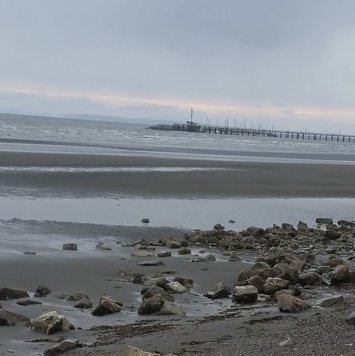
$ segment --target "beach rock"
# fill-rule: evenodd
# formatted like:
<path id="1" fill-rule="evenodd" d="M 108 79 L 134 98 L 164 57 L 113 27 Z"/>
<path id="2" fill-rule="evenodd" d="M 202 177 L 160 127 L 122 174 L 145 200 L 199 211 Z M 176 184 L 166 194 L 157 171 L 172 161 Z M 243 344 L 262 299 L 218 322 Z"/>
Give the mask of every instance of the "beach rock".
<path id="1" fill-rule="evenodd" d="M 336 304 L 342 303 L 344 301 L 344 297 L 341 295 L 334 295 L 332 296 L 326 297 L 319 300 L 314 303 L 318 306 L 323 307 L 328 307 L 332 306 Z"/>
<path id="2" fill-rule="evenodd" d="M 212 254 L 209 254 L 204 257 L 204 262 L 214 262 L 216 261 L 216 257 Z"/>
<path id="3" fill-rule="evenodd" d="M 154 253 L 151 252 L 146 250 L 140 250 L 138 251 L 137 251 L 131 254 L 131 257 L 146 258 L 150 257 L 154 257 L 155 256 Z"/>
<path id="4" fill-rule="evenodd" d="M 347 317 L 346 322 L 350 325 L 355 325 L 355 312 L 353 312 Z"/>
<path id="5" fill-rule="evenodd" d="M 165 285 L 165 290 L 169 291 L 170 293 L 177 294 L 182 294 L 187 292 L 187 288 L 183 286 L 183 285 L 176 281 L 174 282 L 170 282 L 166 284 Z"/>
<path id="6" fill-rule="evenodd" d="M 279 308 L 281 312 L 296 313 L 300 312 L 310 307 L 310 305 L 306 302 L 305 301 L 291 295 L 285 293 L 278 296 L 278 302 Z"/>
<path id="7" fill-rule="evenodd" d="M 309 229 L 307 224 L 305 222 L 301 221 L 299 221 L 297 225 L 297 230 L 300 232 L 308 232 Z"/>
<path id="8" fill-rule="evenodd" d="M 3 288 L 1 289 L 0 290 L 0 300 L 9 300 L 16 299 L 25 298 L 29 297 L 29 295 L 26 291 L 13 289 L 7 288 Z"/>
<path id="9" fill-rule="evenodd" d="M 223 230 L 226 228 L 223 226 L 219 223 L 218 223 L 216 224 L 215 224 L 213 228 L 215 229 L 213 230 Z"/>
<path id="10" fill-rule="evenodd" d="M 82 292 L 84 291 L 79 291 L 77 292 L 76 292 L 70 295 L 67 299 L 67 301 L 76 301 L 76 302 L 84 298 L 89 299 L 89 298 L 86 293 Z"/>
<path id="11" fill-rule="evenodd" d="M 181 246 L 181 241 L 170 240 L 166 240 L 166 241 L 162 243 L 168 248 L 171 249 L 179 249 Z"/>
<path id="12" fill-rule="evenodd" d="M 241 262 L 242 259 L 238 256 L 234 255 L 233 255 L 229 257 L 229 262 Z"/>
<path id="13" fill-rule="evenodd" d="M 287 289 L 288 285 L 289 285 L 289 281 L 278 277 L 270 277 L 266 279 L 264 286 L 264 293 L 267 294 L 271 295 L 278 291 L 282 289 Z"/>
<path id="14" fill-rule="evenodd" d="M 36 290 L 35 295 L 34 293 L 34 297 L 45 297 L 51 293 L 51 290 L 45 286 L 39 286 Z"/>
<path id="15" fill-rule="evenodd" d="M 191 279 L 177 276 L 177 277 L 174 278 L 174 282 L 178 282 L 182 285 L 187 288 L 192 288 L 193 284 L 193 280 Z"/>
<path id="16" fill-rule="evenodd" d="M 235 283 L 235 285 L 245 285 L 247 280 L 253 276 L 255 275 L 252 271 L 248 270 L 242 270 L 239 274 Z"/>
<path id="17" fill-rule="evenodd" d="M 125 351 L 123 355 L 124 356 L 160 356 L 160 354 L 156 353 L 147 352 L 137 348 L 136 347 L 128 346 L 128 347 Z"/>
<path id="18" fill-rule="evenodd" d="M 336 223 L 340 226 L 343 227 L 355 227 L 355 222 L 353 222 L 345 220 L 340 220 Z"/>
<path id="19" fill-rule="evenodd" d="M 134 271 L 119 271 L 119 278 L 123 280 L 124 281 L 130 282 L 134 284 L 143 284 L 144 280 L 144 276 L 145 277 L 143 273 Z"/>
<path id="20" fill-rule="evenodd" d="M 318 266 L 317 269 L 317 273 L 321 275 L 329 273 L 331 271 L 331 267 L 329 266 Z"/>
<path id="21" fill-rule="evenodd" d="M 324 235 L 323 235 L 325 239 L 328 239 L 333 240 L 338 239 L 341 235 L 341 233 L 340 232 L 336 230 L 331 228 L 326 231 L 325 231 Z"/>
<path id="22" fill-rule="evenodd" d="M 43 312 L 40 316 L 36 318 L 31 321 L 31 328 L 35 331 L 44 333 L 48 335 L 56 332 L 63 331 L 67 331 L 75 328 L 64 316 L 60 314 L 56 311 L 50 311 L 48 312 Z"/>
<path id="23" fill-rule="evenodd" d="M 288 232 L 296 232 L 296 230 L 292 224 L 286 223 L 282 223 L 282 227 L 281 225 L 282 230 L 284 230 Z"/>
<path id="24" fill-rule="evenodd" d="M 77 244 L 75 243 L 67 243 L 63 244 L 63 250 L 70 251 L 77 251 L 78 249 Z"/>
<path id="25" fill-rule="evenodd" d="M 147 240 L 143 239 L 141 239 L 136 241 L 131 245 L 134 247 L 138 249 L 141 247 L 146 247 L 146 248 L 150 246 L 150 244 Z"/>
<path id="26" fill-rule="evenodd" d="M 191 249 L 190 249 L 187 247 L 182 247 L 178 250 L 178 254 L 181 255 L 191 254 Z"/>
<path id="27" fill-rule="evenodd" d="M 299 276 L 299 272 L 294 268 L 288 264 L 284 263 L 278 263 L 272 268 L 275 272 L 277 277 L 287 280 L 292 283 L 296 283 L 298 280 Z"/>
<path id="28" fill-rule="evenodd" d="M 171 251 L 162 251 L 158 253 L 157 256 L 158 257 L 171 257 L 172 253 L 171 255 Z"/>
<path id="29" fill-rule="evenodd" d="M 143 299 L 143 300 L 138 310 L 138 314 L 142 315 L 151 314 L 158 312 L 161 310 L 164 303 L 164 300 L 161 294 L 157 294 L 147 298 Z"/>
<path id="30" fill-rule="evenodd" d="M 233 298 L 236 302 L 241 303 L 255 303 L 257 300 L 258 296 L 258 292 L 257 288 L 253 286 L 248 285 L 246 286 L 235 286 L 233 292 Z"/>
<path id="31" fill-rule="evenodd" d="M 137 264 L 140 266 L 159 266 L 164 265 L 163 261 L 159 260 L 145 260 L 147 261 L 143 261 Z"/>
<path id="32" fill-rule="evenodd" d="M 326 263 L 326 265 L 332 268 L 337 267 L 339 265 L 344 265 L 346 264 L 344 260 L 340 257 L 336 255 L 331 255 Z"/>
<path id="33" fill-rule="evenodd" d="M 100 300 L 100 301 L 97 307 L 92 311 L 92 315 L 95 316 L 102 316 L 107 314 L 111 314 L 120 312 L 121 310 L 122 303 L 119 302 L 115 300 L 109 296 L 103 296 Z"/>
<path id="34" fill-rule="evenodd" d="M 329 218 L 316 218 L 316 223 L 319 224 L 325 224 L 323 225 L 333 224 L 333 219 Z"/>
<path id="35" fill-rule="evenodd" d="M 167 315 L 184 316 L 186 315 L 186 311 L 180 306 L 166 300 L 164 300 L 164 302 L 161 308 L 156 314 L 159 315 Z"/>
<path id="36" fill-rule="evenodd" d="M 60 345 L 57 345 L 48 349 L 44 352 L 44 356 L 51 356 L 58 355 L 70 350 L 74 349 L 79 346 L 81 346 L 81 343 L 80 345 L 79 341 L 72 339 L 65 339 L 58 344 Z"/>
<path id="37" fill-rule="evenodd" d="M 351 280 L 351 275 L 349 271 L 349 267 L 346 265 L 338 265 L 330 274 L 330 281 L 332 285 L 337 285 L 350 282 Z"/>
<path id="38" fill-rule="evenodd" d="M 235 220 L 231 219 L 229 221 L 230 224 L 234 224 L 235 222 Z"/>
<path id="39" fill-rule="evenodd" d="M 164 277 L 161 277 L 157 278 L 153 278 L 149 281 L 151 282 L 153 281 L 155 285 L 159 287 L 164 288 L 167 283 L 169 283 L 169 280 Z"/>
<path id="40" fill-rule="evenodd" d="M 228 298 L 231 293 L 231 289 L 223 284 L 222 282 L 218 282 L 211 290 L 207 292 L 204 296 L 211 299 L 215 299 Z"/>
<path id="41" fill-rule="evenodd" d="M 0 312 L 0 326 L 12 326 L 19 325 L 28 327 L 31 324 L 30 319 L 22 315 L 7 311 L 1 309 Z"/>
<path id="42" fill-rule="evenodd" d="M 81 298 L 74 306 L 75 308 L 84 309 L 89 309 L 93 307 L 93 304 L 91 300 L 87 298 Z"/>
<path id="43" fill-rule="evenodd" d="M 159 295 L 164 299 L 169 301 L 174 302 L 174 297 L 164 289 L 160 287 L 156 286 L 151 286 L 153 287 L 145 288 L 141 291 L 141 293 L 144 299 L 148 299 L 152 297 L 152 296 Z"/>
<path id="44" fill-rule="evenodd" d="M 300 274 L 298 279 L 298 283 L 303 286 L 310 285 L 318 285 L 318 286 L 323 284 L 323 281 L 321 277 L 314 273 L 304 273 Z"/>
<path id="45" fill-rule="evenodd" d="M 258 292 L 261 293 L 265 290 L 264 289 L 265 280 L 259 276 L 255 275 L 255 276 L 250 277 L 246 282 L 247 285 L 251 285 L 257 288 Z"/>
<path id="46" fill-rule="evenodd" d="M 25 299 L 26 300 L 21 300 L 16 302 L 16 304 L 20 305 L 21 306 L 36 305 L 43 304 L 40 302 L 35 300 Z"/>
<path id="47" fill-rule="evenodd" d="M 113 249 L 107 244 L 103 242 L 99 242 L 96 246 L 96 249 L 102 250 L 106 251 L 111 250 Z"/>

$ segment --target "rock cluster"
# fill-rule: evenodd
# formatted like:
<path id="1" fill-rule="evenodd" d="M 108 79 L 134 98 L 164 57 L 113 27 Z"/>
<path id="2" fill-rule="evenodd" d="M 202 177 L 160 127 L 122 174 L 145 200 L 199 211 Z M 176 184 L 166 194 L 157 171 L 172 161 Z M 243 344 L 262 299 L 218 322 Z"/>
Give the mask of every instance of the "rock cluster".
<path id="1" fill-rule="evenodd" d="M 335 253 L 339 255 L 353 253 L 353 239 L 355 236 L 355 223 L 339 220 L 338 225 L 332 224 L 326 225 L 325 229 L 319 228 L 310 228 L 304 223 L 300 221 L 296 227 L 289 224 L 285 223 L 280 226 L 274 225 L 269 228 L 250 227 L 244 230 L 238 232 L 234 231 L 227 231 L 219 227 L 209 231 L 205 231 L 197 230 L 191 233 L 185 235 L 184 240 L 190 245 L 195 245 L 215 247 L 228 251 L 249 250 L 265 251 L 276 253 L 281 252 L 295 253 L 293 252 L 316 253 Z"/>

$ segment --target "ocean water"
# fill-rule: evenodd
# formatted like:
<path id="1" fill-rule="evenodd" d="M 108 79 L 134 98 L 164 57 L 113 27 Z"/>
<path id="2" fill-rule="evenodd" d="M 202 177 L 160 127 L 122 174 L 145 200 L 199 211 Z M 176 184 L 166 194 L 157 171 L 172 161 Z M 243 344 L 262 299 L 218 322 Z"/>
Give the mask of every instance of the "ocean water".
<path id="1" fill-rule="evenodd" d="M 325 155 L 342 155 L 347 160 L 354 160 L 355 144 L 350 143 L 267 138 L 262 137 L 238 136 L 150 130 L 146 128 L 151 124 L 136 124 L 98 121 L 35 117 L 0 114 L 0 149 L 14 150 L 25 149 L 25 143 L 20 144 L 22 140 L 26 140 L 26 148 L 53 151 L 53 147 L 58 150 L 63 150 L 62 145 L 76 147 L 79 151 L 81 146 L 85 146 L 84 153 L 91 146 L 91 153 L 96 151 L 113 153 L 119 150 L 136 150 L 166 152 L 172 152 L 225 155 L 236 155 L 236 152 L 243 152 L 249 156 L 256 155 L 281 155 L 287 158 L 296 154 L 305 156 L 310 155 L 314 157 Z M 45 147 L 33 143 L 31 148 L 31 141 L 42 141 Z"/>
<path id="2" fill-rule="evenodd" d="M 119 155 L 132 155 L 183 158 L 248 161 L 252 162 L 307 163 L 318 164 L 327 163 L 351 165 L 355 163 L 355 144 L 338 142 L 319 142 L 298 140 L 177 132 L 147 130 L 149 125 L 49 118 L 2 115 L 0 117 L 0 151 L 21 151 Z M 243 198 L 227 199 L 143 199 L 139 197 L 120 197 L 108 199 L 93 198 L 77 199 L 60 198 L 12 197 L 12 195 L 0 197 L 0 220 L 22 219 L 67 221 L 82 223 L 88 222 L 113 225 L 140 225 L 141 217 L 151 217 L 151 226 L 174 226 L 188 228 L 210 228 L 219 221 L 230 228 L 244 228 L 250 225 L 267 226 L 275 223 L 290 222 L 296 224 L 300 219 L 312 225 L 317 217 L 330 217 L 336 219 L 355 219 L 355 199 L 346 198 L 318 199 L 305 198 L 301 199 L 247 199 Z M 10 166 L 0 167 L 0 172 L 10 172 L 14 174 L 26 171 L 37 173 L 85 173 L 114 171 L 135 173 L 143 170 L 161 172 L 192 172 L 203 168 L 165 167 L 146 168 L 134 167 L 121 168 L 103 167 L 88 168 L 72 167 L 14 167 Z M 228 223 L 229 219 L 235 220 L 236 224 L 232 225 Z"/>

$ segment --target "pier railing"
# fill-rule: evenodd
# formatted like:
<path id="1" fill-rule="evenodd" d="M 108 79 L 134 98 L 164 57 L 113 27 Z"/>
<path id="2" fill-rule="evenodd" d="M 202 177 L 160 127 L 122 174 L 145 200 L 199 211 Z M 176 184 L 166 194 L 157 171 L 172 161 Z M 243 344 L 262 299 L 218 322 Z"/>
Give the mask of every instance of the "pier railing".
<path id="1" fill-rule="evenodd" d="M 330 133 L 321 133 L 301 131 L 275 130 L 245 128 L 236 128 L 217 126 L 196 125 L 192 126 L 187 124 L 173 124 L 173 131 L 182 131 L 213 134 L 230 135 L 252 136 L 281 138 L 302 140 L 315 141 L 347 142 L 351 143 L 355 143 L 355 135 L 338 134 Z"/>

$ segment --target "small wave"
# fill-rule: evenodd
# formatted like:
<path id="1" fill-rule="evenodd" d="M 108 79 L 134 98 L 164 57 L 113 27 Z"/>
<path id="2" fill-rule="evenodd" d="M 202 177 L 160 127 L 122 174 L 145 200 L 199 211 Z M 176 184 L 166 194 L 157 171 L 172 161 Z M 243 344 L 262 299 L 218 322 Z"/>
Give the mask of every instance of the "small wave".
<path id="1" fill-rule="evenodd" d="M 53 167 L 49 167 L 37 166 L 25 167 L 10 166 L 6 167 L 0 167 L 0 173 L 41 173 L 45 174 L 56 173 L 117 173 L 121 172 L 128 173 L 138 173 L 161 172 L 188 172 L 211 171 L 216 171 L 227 170 L 224 168 L 212 168 L 190 167 L 59 167 L 61 166 Z"/>

